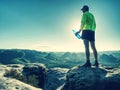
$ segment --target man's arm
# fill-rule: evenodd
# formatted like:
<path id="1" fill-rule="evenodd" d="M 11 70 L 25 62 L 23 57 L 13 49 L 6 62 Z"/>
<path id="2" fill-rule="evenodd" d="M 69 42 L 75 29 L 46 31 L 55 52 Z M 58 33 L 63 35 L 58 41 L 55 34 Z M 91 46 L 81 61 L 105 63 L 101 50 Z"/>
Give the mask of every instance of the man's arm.
<path id="1" fill-rule="evenodd" d="M 86 23 L 87 15 L 85 14 L 83 14 L 81 22 L 80 30 L 83 30 Z"/>
<path id="2" fill-rule="evenodd" d="M 76 34 L 80 33 L 83 29 L 86 22 L 86 18 L 87 18 L 85 14 L 83 14 L 81 22 L 81 25 L 79 30 Z"/>

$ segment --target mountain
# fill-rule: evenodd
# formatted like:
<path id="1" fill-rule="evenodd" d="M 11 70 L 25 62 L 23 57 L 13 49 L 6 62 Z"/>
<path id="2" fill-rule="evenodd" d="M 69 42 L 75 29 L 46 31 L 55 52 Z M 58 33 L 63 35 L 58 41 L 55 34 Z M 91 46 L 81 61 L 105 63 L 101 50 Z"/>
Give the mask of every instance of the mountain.
<path id="1" fill-rule="evenodd" d="M 45 52 L 33 50 L 16 49 L 0 49 L 0 63 L 3 64 L 18 64 L 35 63 L 42 63 L 46 65 L 48 69 L 49 68 L 59 67 L 62 68 L 69 68 L 69 69 L 77 65 L 82 65 L 85 61 L 85 53 L 66 52 Z M 120 51 L 106 51 L 104 52 L 100 52 L 98 53 L 98 57 L 99 63 L 103 65 L 104 66 L 108 66 L 119 67 L 120 65 Z M 94 63 L 94 58 L 92 52 L 91 54 L 91 58 L 90 58 L 92 63 Z"/>
<path id="2" fill-rule="evenodd" d="M 44 52 L 32 50 L 15 49 L 1 49 L 0 52 L 0 63 L 3 64 L 19 64 L 34 63 L 41 63 L 45 64 L 48 68 L 59 67 L 66 68 L 70 68 L 77 64 L 82 62 L 79 57 L 80 57 L 80 55 L 76 53 L 60 52 Z"/>

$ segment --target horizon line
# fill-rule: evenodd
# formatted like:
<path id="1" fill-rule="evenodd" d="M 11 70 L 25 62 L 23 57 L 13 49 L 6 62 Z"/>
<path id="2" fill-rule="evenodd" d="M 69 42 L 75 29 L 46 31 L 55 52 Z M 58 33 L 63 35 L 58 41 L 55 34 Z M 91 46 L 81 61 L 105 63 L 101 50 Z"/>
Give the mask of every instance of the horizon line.
<path id="1" fill-rule="evenodd" d="M 0 50 L 31 50 L 43 52 L 86 52 L 84 51 L 68 51 L 66 50 L 67 51 L 57 50 L 52 50 L 54 51 L 50 50 L 39 50 L 35 49 L 23 48 L 0 48 Z M 100 50 L 97 52 L 108 52 L 106 51 L 111 52 L 109 51 L 114 52 L 115 51 L 120 52 L 120 50 L 119 50 L 113 49 L 115 50 Z M 90 53 L 92 52 L 91 50 Z"/>

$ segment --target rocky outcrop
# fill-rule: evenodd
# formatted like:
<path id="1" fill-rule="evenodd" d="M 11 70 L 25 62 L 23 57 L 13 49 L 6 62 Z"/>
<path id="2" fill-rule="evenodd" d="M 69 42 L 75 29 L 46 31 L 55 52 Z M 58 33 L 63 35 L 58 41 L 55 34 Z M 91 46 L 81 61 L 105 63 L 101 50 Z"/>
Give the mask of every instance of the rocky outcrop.
<path id="1" fill-rule="evenodd" d="M 82 67 L 78 66 L 80 67 L 75 67 L 68 71 L 67 75 L 66 76 L 66 82 L 63 88 L 61 89 L 64 90 L 120 90 L 120 69 L 115 69 L 109 70 L 102 68 L 97 68 L 91 67 L 93 68 Z"/>
<path id="2" fill-rule="evenodd" d="M 41 90 L 40 87 L 44 90 L 120 90 L 120 70 L 119 68 L 103 67 L 98 68 L 92 67 L 92 68 L 76 66 L 69 70 L 70 69 L 62 68 L 53 68 L 47 69 L 44 65 L 44 64 L 37 63 L 33 63 L 31 64 L 22 65 L 20 64 L 0 65 L 0 89 L 7 90 Z"/>
<path id="3" fill-rule="evenodd" d="M 3 76 L 7 73 L 5 72 L 9 72 L 11 69 L 18 70 L 19 74 L 20 73 L 22 72 L 22 68 L 25 66 L 21 64 L 10 64 L 8 65 L 0 65 L 0 77 L 5 77 Z"/>
<path id="4" fill-rule="evenodd" d="M 45 64 L 35 63 L 31 63 L 29 64 L 24 64 L 26 65 L 18 64 L 1 65 L 0 66 L 0 87 L 1 87 L 0 89 L 9 90 L 18 90 L 16 89 L 23 90 L 39 90 L 37 89 L 41 90 L 40 88 L 42 88 L 44 90 L 59 90 L 61 89 L 56 89 L 65 83 L 66 77 L 66 73 L 67 73 L 69 69 L 63 68 L 54 68 L 48 69 L 43 65 Z M 37 86 L 34 84 L 38 84 Z M 36 87 L 40 87 L 38 88 L 34 88 Z M 35 87 L 33 87 L 34 85 Z"/>
<path id="5" fill-rule="evenodd" d="M 37 88 L 34 88 L 37 87 L 41 90 L 40 89 L 40 87 L 42 88 L 44 84 L 44 78 L 46 74 L 47 68 L 43 65 L 45 64 L 41 64 L 33 63 L 32 64 L 28 64 L 24 65 L 18 64 L 2 65 L 0 65 L 0 89 L 9 90 L 19 90 L 17 89 L 22 90 L 39 90 Z M 35 86 L 36 87 L 33 87 L 31 86 Z M 28 85 L 29 84 L 31 85 Z"/>
<path id="6" fill-rule="evenodd" d="M 66 73 L 67 73 L 69 69 L 63 68 L 52 68 L 48 70 L 46 76 L 45 82 L 43 90 L 56 90 L 60 85 L 61 87 L 62 83 L 63 85 L 66 79 Z"/>
<path id="7" fill-rule="evenodd" d="M 10 78 L 0 77 L 0 90 L 41 90 L 43 89 L 33 87 L 33 86 L 26 84 L 18 80 Z"/>
<path id="8" fill-rule="evenodd" d="M 38 81 L 38 86 L 41 88 L 43 88 L 46 74 L 47 68 L 43 65 L 45 64 L 30 63 L 32 64 L 26 64 L 23 68 L 22 74 L 26 77 L 35 76 Z"/>

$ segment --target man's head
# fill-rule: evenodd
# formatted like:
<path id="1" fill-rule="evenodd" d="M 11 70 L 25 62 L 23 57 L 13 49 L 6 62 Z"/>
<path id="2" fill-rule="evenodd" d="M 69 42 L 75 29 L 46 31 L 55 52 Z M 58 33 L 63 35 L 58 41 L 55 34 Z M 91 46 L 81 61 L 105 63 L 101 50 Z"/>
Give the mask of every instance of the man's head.
<path id="1" fill-rule="evenodd" d="M 84 5 L 81 10 L 83 11 L 83 13 L 87 11 L 89 11 L 89 7 L 86 5 Z"/>

